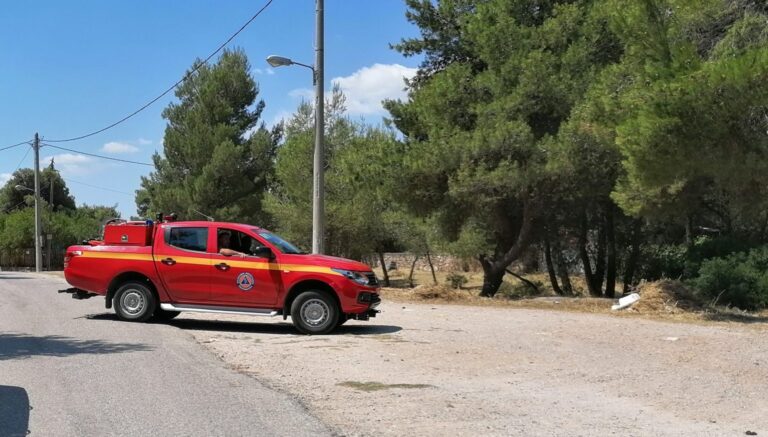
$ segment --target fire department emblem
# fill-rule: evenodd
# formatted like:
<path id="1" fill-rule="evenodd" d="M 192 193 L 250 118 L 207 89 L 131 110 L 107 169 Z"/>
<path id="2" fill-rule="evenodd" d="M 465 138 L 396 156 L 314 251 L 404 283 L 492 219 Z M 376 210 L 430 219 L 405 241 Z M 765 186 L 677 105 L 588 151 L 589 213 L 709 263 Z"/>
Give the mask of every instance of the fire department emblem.
<path id="1" fill-rule="evenodd" d="M 255 283 L 254 278 L 252 274 L 247 272 L 242 272 L 244 273 L 239 274 L 236 281 L 239 288 L 244 291 L 248 291 L 252 289 Z"/>

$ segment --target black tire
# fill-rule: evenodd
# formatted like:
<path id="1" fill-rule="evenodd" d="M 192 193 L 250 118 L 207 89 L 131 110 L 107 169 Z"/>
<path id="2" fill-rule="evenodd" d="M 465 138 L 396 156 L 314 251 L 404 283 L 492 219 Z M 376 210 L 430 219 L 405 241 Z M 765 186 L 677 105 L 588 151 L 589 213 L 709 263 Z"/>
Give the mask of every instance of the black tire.
<path id="1" fill-rule="evenodd" d="M 168 311 L 157 308 L 152 316 L 152 320 L 158 322 L 167 322 L 173 319 L 182 313 L 178 311 Z"/>
<path id="2" fill-rule="evenodd" d="M 291 306 L 291 315 L 292 321 L 297 330 L 307 335 L 324 334 L 329 333 L 335 329 L 339 320 L 340 315 L 340 311 L 334 299 L 326 293 L 312 290 L 303 292 L 296 297 Z"/>
<path id="3" fill-rule="evenodd" d="M 126 321 L 144 322 L 150 318 L 154 313 L 157 307 L 157 301 L 153 292 L 148 286 L 140 282 L 127 282 L 119 286 L 113 298 L 113 306 L 119 319 Z"/>

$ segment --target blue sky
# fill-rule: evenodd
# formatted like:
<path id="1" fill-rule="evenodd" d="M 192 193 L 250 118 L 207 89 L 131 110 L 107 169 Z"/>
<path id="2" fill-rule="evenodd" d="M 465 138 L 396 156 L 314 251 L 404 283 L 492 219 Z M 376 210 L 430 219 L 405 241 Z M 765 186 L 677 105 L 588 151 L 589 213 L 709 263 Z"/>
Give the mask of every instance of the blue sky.
<path id="1" fill-rule="evenodd" d="M 256 12 L 267 0 L 213 0 L 104 2 L 100 0 L 62 2 L 50 1 L 6 2 L 0 18 L 0 148 L 32 137 L 36 131 L 44 138 L 69 138 L 104 127 L 132 112 L 178 80 L 197 57 L 205 57 Z M 420 59 L 405 58 L 387 46 L 419 31 L 406 21 L 403 0 L 325 0 L 326 88 L 336 79 L 347 95 L 350 115 L 377 124 L 383 114 L 379 100 L 402 96 L 402 77 L 413 75 Z M 269 68 L 264 59 L 271 54 L 280 54 L 311 65 L 314 58 L 314 0 L 274 0 L 273 4 L 229 45 L 244 48 L 253 66 L 252 72 L 267 106 L 262 119 L 270 125 L 294 111 L 298 103 L 311 92 L 311 73 L 302 67 Z M 150 173 L 150 167 L 116 163 L 43 147 L 40 159 L 54 158 L 78 203 L 116 205 L 125 217 L 136 213 L 132 192 L 139 186 L 140 176 Z M 151 153 L 161 149 L 165 123 L 160 113 L 174 97 L 170 94 L 132 119 L 108 131 L 83 140 L 59 145 L 69 148 L 131 160 L 150 162 Z M 32 167 L 32 152 L 24 156 L 28 146 L 0 152 L 0 183 L 4 183 L 20 162 L 22 167 Z"/>

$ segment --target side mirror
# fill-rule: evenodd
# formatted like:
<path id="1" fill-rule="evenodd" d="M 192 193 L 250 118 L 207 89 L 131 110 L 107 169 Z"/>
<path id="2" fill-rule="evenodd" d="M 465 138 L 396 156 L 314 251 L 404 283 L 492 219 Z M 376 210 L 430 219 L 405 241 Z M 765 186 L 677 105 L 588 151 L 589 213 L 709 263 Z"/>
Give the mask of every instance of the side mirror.
<path id="1" fill-rule="evenodd" d="M 251 251 L 253 256 L 265 258 L 271 260 L 275 258 L 275 256 L 273 252 L 269 247 L 265 246 L 258 246 L 253 248 L 252 249 Z"/>

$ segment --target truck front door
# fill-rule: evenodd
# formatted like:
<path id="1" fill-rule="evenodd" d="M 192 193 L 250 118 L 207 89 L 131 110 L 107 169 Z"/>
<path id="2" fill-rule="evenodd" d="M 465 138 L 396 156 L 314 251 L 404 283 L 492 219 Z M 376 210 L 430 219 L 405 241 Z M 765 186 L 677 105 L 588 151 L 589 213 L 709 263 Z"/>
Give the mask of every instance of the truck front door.
<path id="1" fill-rule="evenodd" d="M 154 253 L 155 265 L 168 293 L 175 303 L 207 303 L 210 299 L 210 277 L 211 253 L 207 250 L 208 242 L 209 227 L 198 226 L 192 227 L 167 225 L 160 229 L 162 234 L 156 237 Z"/>
<path id="2" fill-rule="evenodd" d="M 252 255 L 254 248 L 265 244 L 254 235 L 231 228 L 217 227 L 217 253 L 212 254 L 211 281 L 211 297 L 214 302 L 219 305 L 264 308 L 274 307 L 277 302 L 278 291 L 282 285 L 281 274 L 277 260 Z"/>

